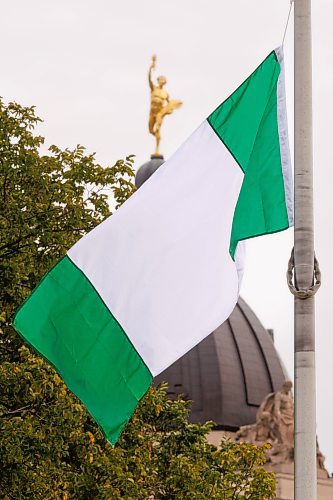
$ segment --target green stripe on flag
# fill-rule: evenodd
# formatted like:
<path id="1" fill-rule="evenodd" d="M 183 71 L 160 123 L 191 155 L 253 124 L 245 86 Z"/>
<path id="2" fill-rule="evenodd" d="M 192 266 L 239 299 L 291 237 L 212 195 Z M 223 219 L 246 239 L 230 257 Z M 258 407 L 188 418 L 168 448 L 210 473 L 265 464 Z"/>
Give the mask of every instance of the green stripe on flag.
<path id="1" fill-rule="evenodd" d="M 85 275 L 66 256 L 49 272 L 16 314 L 14 321 L 14 326 L 27 342 L 52 363 L 64 380 L 70 390 L 78 396 L 101 428 L 106 437 L 111 443 L 115 443 L 119 437 L 124 426 L 130 418 L 138 403 L 148 389 L 152 381 L 152 375 L 120 326 Z"/>
<path id="2" fill-rule="evenodd" d="M 280 72 L 280 65 L 273 51 L 241 86 L 209 116 L 208 121 L 216 133 L 234 157 L 245 174 L 241 190 L 234 214 L 230 246 L 230 255 L 234 257 L 238 241 L 257 236 L 277 232 L 289 227 L 288 216 L 286 207 L 285 190 L 282 172 L 277 113 L 277 84 Z"/>

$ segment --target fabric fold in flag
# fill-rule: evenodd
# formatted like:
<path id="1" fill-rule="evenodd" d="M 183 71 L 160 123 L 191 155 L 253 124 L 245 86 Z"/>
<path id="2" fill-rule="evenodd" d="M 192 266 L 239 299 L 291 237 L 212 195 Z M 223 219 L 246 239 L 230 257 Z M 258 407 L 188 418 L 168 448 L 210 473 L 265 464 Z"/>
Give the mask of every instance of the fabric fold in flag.
<path id="1" fill-rule="evenodd" d="M 246 239 L 283 230 L 293 224 L 292 180 L 287 129 L 282 48 L 271 53 L 239 88 L 215 110 L 137 192 L 110 217 L 78 241 L 45 277 L 17 312 L 13 324 L 22 337 L 54 366 L 72 392 L 78 396 L 97 423 L 110 443 L 115 444 L 139 402 L 151 385 L 152 379 L 198 343 L 227 319 L 237 302 L 243 267 L 243 244 Z"/>

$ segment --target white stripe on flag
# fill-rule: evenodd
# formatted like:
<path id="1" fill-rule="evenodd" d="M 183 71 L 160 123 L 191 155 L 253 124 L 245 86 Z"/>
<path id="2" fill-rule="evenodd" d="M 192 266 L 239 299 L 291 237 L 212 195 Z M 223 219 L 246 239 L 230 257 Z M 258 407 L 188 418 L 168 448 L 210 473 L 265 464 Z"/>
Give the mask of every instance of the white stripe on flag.
<path id="1" fill-rule="evenodd" d="M 229 254 L 229 244 L 233 217 L 243 178 L 243 172 L 227 149 L 206 120 L 167 162 L 112 216 L 83 238 L 67 254 L 89 279 L 124 330 L 153 375 L 157 375 L 205 337 L 228 318 L 237 301 L 239 284 L 237 269 L 242 268 L 242 262 L 234 263 Z"/>

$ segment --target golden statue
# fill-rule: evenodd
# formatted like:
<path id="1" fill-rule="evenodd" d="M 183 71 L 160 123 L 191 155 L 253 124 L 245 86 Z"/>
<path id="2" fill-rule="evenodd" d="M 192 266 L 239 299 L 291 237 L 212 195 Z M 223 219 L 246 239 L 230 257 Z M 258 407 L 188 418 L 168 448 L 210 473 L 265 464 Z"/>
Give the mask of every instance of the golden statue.
<path id="1" fill-rule="evenodd" d="M 159 150 L 160 138 L 160 130 L 164 117 L 169 114 L 173 113 L 173 111 L 181 106 L 182 102 L 178 100 L 169 100 L 169 95 L 163 88 L 167 81 L 164 76 L 159 76 L 157 79 L 157 85 L 154 85 L 152 78 L 152 71 L 155 70 L 156 62 L 156 58 L 155 54 L 152 58 L 152 62 L 149 71 L 148 78 L 151 91 L 151 101 L 149 121 L 149 132 L 156 137 L 156 141 L 155 155 L 160 156 Z"/>

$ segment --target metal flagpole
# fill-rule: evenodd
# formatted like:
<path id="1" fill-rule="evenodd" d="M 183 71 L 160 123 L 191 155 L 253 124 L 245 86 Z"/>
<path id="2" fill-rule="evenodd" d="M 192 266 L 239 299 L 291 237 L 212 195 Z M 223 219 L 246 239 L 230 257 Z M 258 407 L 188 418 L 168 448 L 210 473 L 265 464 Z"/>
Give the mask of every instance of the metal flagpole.
<path id="1" fill-rule="evenodd" d="M 317 496 L 316 437 L 316 401 L 315 378 L 315 350 L 314 299 L 314 242 L 313 219 L 313 186 L 312 165 L 313 161 L 312 138 L 312 62 L 311 39 L 311 0 L 294 0 L 294 22 L 295 90 L 295 128 L 294 132 L 295 144 L 295 213 L 294 248 L 295 302 L 294 306 L 295 322 L 295 481 L 295 500 L 315 500 Z"/>

